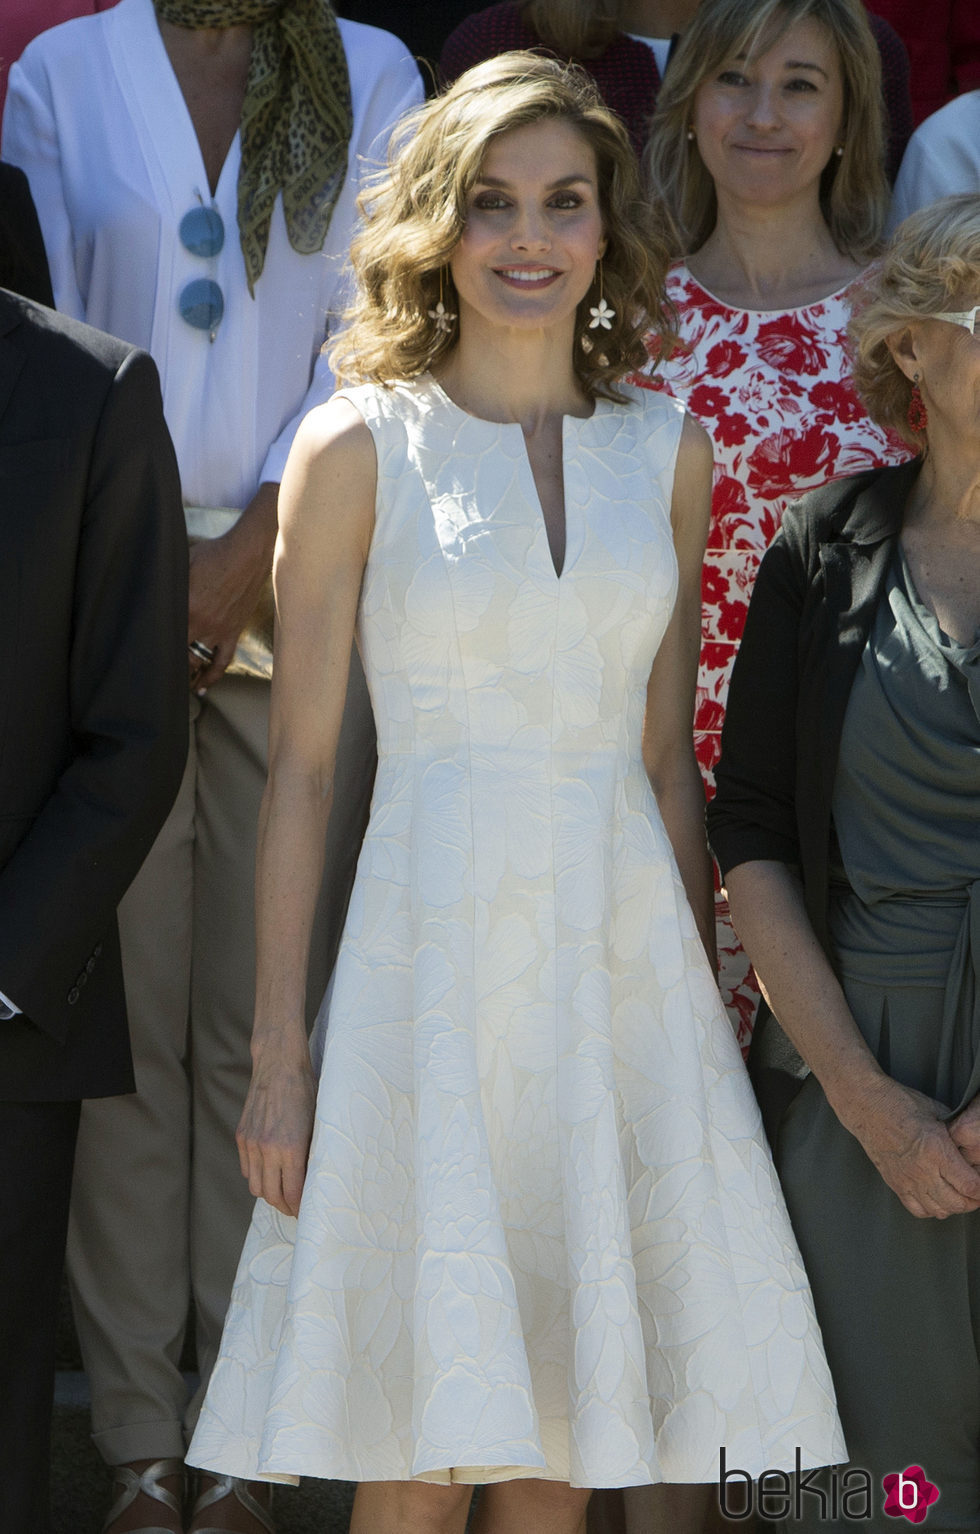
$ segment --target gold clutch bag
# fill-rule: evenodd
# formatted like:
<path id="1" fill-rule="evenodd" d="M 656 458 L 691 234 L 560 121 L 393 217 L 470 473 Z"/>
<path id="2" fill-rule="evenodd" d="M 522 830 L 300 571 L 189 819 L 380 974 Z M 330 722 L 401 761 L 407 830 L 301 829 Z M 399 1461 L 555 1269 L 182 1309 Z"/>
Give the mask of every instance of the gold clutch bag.
<path id="1" fill-rule="evenodd" d="M 233 659 L 227 668 L 227 674 L 245 676 L 264 681 L 271 680 L 273 668 L 274 601 L 271 570 L 263 583 L 256 606 L 240 636 Z M 184 510 L 189 544 L 220 537 L 230 529 L 240 517 L 241 511 L 237 508 L 185 506 Z"/>

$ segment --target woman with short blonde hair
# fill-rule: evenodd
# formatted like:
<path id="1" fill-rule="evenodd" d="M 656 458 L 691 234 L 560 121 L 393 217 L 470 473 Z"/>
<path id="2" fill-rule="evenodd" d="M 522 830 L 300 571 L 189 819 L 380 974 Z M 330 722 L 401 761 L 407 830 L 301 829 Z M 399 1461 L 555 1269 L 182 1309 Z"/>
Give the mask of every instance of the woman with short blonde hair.
<path id="1" fill-rule="evenodd" d="M 852 331 L 869 409 L 922 446 L 914 461 L 845 478 L 800 500 L 762 563 L 732 684 L 709 828 L 741 934 L 772 1009 L 761 1018 L 750 1063 L 793 1222 L 803 1250 L 840 1402 L 850 1460 L 840 1485 L 868 1475 L 879 1500 L 862 1526 L 882 1532 L 900 1515 L 948 1531 L 980 1528 L 980 1382 L 975 1333 L 976 1277 L 980 1263 L 980 993 L 977 988 L 980 897 L 980 407 L 980 196 L 948 199 L 904 222 L 868 283 Z M 815 1497 L 800 1529 L 826 1529 Z"/>
<path id="2" fill-rule="evenodd" d="M 888 340 L 902 325 L 955 308 L 972 293 L 980 263 L 980 196 L 970 193 L 938 201 L 909 219 L 893 242 L 882 268 L 872 273 L 862 300 L 860 294 L 849 330 L 854 354 L 854 382 L 875 421 L 899 434 L 916 450 L 924 448 L 928 439 L 920 411 L 910 413 L 914 384 L 896 360 Z"/>

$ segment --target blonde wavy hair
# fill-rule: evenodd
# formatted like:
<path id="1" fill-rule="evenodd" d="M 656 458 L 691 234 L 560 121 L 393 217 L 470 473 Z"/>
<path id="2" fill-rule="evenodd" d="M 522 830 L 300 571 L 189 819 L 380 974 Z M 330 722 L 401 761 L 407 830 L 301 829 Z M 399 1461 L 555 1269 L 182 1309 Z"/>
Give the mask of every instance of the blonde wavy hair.
<path id="1" fill-rule="evenodd" d="M 514 51 L 479 64 L 462 75 L 447 92 L 410 115 L 400 126 L 385 175 L 360 198 L 364 227 L 352 245 L 351 256 L 358 284 L 355 300 L 329 357 L 338 380 L 386 383 L 414 378 L 440 362 L 456 343 L 456 333 L 441 331 L 430 314 L 441 300 L 450 311 L 456 301 L 448 262 L 464 231 L 468 199 L 491 141 L 500 134 L 541 121 L 565 121 L 579 132 L 595 153 L 601 216 L 607 243 L 601 266 L 602 295 L 615 312 L 611 329 L 589 334 L 589 310 L 600 297 L 595 282 L 577 309 L 573 366 L 586 395 L 620 399 L 614 384 L 649 361 L 643 337 L 651 329 L 667 352 L 675 338 L 663 291 L 670 248 L 642 191 L 635 155 L 621 121 L 603 103 L 585 71 L 534 53 Z M 583 336 L 593 343 L 589 350 L 580 345 Z"/>
<path id="2" fill-rule="evenodd" d="M 858 291 L 848 332 L 853 354 L 853 381 L 870 415 L 878 424 L 896 431 L 917 450 L 927 446 L 927 433 L 914 431 L 906 419 L 913 386 L 892 355 L 887 342 L 911 322 L 966 308 L 980 301 L 980 194 L 968 193 L 942 199 L 907 218 L 898 228 L 881 261 L 874 265 Z"/>
<path id="3" fill-rule="evenodd" d="M 525 22 L 536 34 L 543 45 L 566 57 L 580 59 L 596 57 L 605 51 L 620 31 L 621 0 L 518 0 L 518 7 Z"/>
<path id="4" fill-rule="evenodd" d="M 820 190 L 821 210 L 840 253 L 864 265 L 880 248 L 889 195 L 884 169 L 885 139 L 880 56 L 861 0 L 704 0 L 676 49 L 659 96 L 644 157 L 645 174 L 655 203 L 674 228 L 674 254 L 681 257 L 699 249 L 711 233 L 717 218 L 716 190 L 695 143 L 688 138 L 697 90 L 733 56 L 764 53 L 794 25 L 811 19 L 821 24 L 834 42 L 840 63 L 843 87 L 842 156 L 832 155 L 823 173 Z"/>

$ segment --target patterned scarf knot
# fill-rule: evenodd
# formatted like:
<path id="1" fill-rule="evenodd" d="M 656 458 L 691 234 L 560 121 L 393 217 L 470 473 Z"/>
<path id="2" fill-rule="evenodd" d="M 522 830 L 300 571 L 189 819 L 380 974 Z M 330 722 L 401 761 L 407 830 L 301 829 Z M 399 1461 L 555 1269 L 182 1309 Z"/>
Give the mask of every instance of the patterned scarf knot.
<path id="1" fill-rule="evenodd" d="M 301 254 L 313 254 L 322 248 L 346 172 L 353 121 L 349 72 L 338 23 L 328 0 L 155 0 L 158 17 L 175 25 L 194 29 L 249 24 L 255 28 L 240 127 L 242 156 L 238 185 L 238 226 L 250 294 L 264 267 L 271 216 L 280 191 L 290 244 Z"/>

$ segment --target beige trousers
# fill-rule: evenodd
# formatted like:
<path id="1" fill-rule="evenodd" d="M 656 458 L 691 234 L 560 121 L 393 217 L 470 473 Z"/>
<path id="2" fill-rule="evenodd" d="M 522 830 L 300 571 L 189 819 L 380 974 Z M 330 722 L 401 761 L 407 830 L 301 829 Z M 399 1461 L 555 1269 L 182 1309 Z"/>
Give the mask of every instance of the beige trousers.
<path id="1" fill-rule="evenodd" d="M 77 1328 L 91 1389 L 93 1439 L 108 1463 L 183 1455 L 214 1360 L 253 1200 L 240 1173 L 234 1136 L 250 1075 L 249 1045 L 254 995 L 253 892 L 257 818 L 266 776 L 269 686 L 264 682 L 230 676 L 191 702 L 191 746 L 179 798 L 119 912 L 127 999 L 138 1090 L 133 1095 L 84 1103 L 78 1141 L 67 1261 Z M 308 997 L 311 1021 L 323 993 L 340 935 L 373 781 L 374 729 L 363 674 L 355 655 L 338 759 L 324 878 L 311 953 Z M 179 1366 L 190 1301 L 195 1315 L 201 1386 L 190 1403 Z"/>

